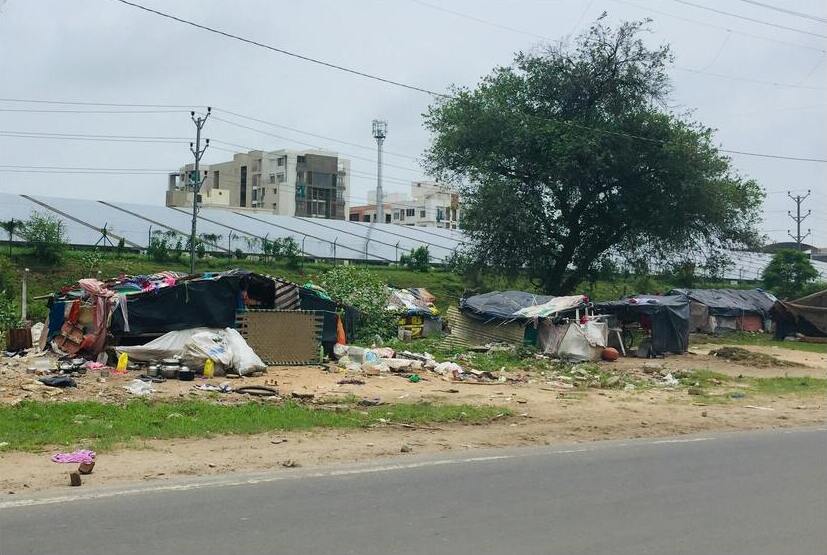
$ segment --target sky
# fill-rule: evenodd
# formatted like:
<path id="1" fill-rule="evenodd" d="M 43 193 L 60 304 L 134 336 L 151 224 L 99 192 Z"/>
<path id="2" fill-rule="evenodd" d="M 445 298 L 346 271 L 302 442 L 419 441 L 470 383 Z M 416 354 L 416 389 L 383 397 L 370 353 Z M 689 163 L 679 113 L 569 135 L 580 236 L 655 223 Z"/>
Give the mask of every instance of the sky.
<path id="1" fill-rule="evenodd" d="M 202 163 L 221 162 L 243 149 L 319 148 L 331 149 L 352 160 L 351 205 L 366 204 L 368 189 L 375 187 L 375 144 L 371 136 L 371 120 L 387 119 L 385 191 L 407 192 L 411 180 L 427 178 L 416 160 L 429 145 L 429 135 L 422 125 L 422 114 L 433 100 L 432 96 L 324 67 L 165 19 L 113 0 L 0 0 L 0 192 L 163 204 L 167 173 L 192 160 L 188 144 L 196 132 L 188 111 L 215 107 L 203 133 L 212 140 Z M 134 0 L 143 5 L 275 47 L 434 91 L 447 91 L 451 85 L 473 86 L 496 66 L 509 64 L 516 52 L 537 50 L 545 43 L 571 40 L 605 11 L 610 22 L 651 18 L 649 44 L 670 43 L 675 57 L 670 107 L 717 129 L 716 142 L 725 149 L 804 158 L 827 159 L 827 22 L 827 4 L 821 0 L 508 0 L 234 0 Z M 813 213 L 802 226 L 813 230 L 809 241 L 827 247 L 827 164 L 732 154 L 733 165 L 740 174 L 756 179 L 767 191 L 762 229 L 772 240 L 784 240 L 794 225 L 786 213 L 796 205 L 786 195 L 812 193 L 802 206 Z M 165 105 L 169 108 L 100 106 L 93 103 Z M 92 102 L 88 105 L 32 102 L 37 101 Z M 768 9 L 763 2 L 804 16 Z"/>

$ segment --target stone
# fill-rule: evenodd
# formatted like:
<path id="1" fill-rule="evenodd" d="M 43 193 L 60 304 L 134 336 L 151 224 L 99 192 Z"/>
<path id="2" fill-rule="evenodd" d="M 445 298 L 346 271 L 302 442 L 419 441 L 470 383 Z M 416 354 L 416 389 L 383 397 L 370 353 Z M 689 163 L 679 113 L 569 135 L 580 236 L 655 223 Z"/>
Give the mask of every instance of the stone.
<path id="1" fill-rule="evenodd" d="M 413 450 L 411 446 L 407 444 L 403 444 L 401 447 L 400 452 L 405 453 L 413 452 L 411 451 Z"/>
<path id="2" fill-rule="evenodd" d="M 701 414 L 702 417 L 706 417 L 708 416 L 708 412 L 706 411 L 702 411 Z"/>
<path id="3" fill-rule="evenodd" d="M 81 486 L 82 482 L 80 473 L 76 471 L 72 471 L 74 472 L 69 472 L 69 480 L 70 486 L 76 487 Z"/>
<path id="4" fill-rule="evenodd" d="M 415 361 L 408 359 L 402 359 L 388 358 L 380 361 L 389 367 L 391 371 L 396 371 L 408 369 L 412 366 Z"/>

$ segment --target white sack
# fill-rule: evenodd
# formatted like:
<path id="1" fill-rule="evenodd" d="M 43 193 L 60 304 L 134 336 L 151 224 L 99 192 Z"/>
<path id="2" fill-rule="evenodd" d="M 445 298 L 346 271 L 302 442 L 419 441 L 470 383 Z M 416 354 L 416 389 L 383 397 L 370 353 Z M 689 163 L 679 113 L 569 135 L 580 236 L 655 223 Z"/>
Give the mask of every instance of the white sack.
<path id="1" fill-rule="evenodd" d="M 199 328 L 192 328 L 192 329 L 172 331 L 165 334 L 143 345 L 135 346 L 116 346 L 115 350 L 118 355 L 124 352 L 128 354 L 130 359 L 137 361 L 150 362 L 182 355 L 183 351 L 193 335 L 204 332 L 211 333 L 219 333 L 221 329 Z"/>
<path id="2" fill-rule="evenodd" d="M 227 327 L 224 331 L 229 348 L 232 355 L 232 367 L 241 375 L 245 375 L 257 371 L 263 370 L 267 367 L 263 362 L 247 343 L 237 330 Z"/>

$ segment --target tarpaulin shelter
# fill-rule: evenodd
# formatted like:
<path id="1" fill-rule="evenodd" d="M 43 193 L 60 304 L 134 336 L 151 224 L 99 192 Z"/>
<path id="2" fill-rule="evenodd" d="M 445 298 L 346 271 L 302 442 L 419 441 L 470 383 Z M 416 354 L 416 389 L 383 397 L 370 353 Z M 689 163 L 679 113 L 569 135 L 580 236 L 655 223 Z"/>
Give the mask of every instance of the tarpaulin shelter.
<path id="1" fill-rule="evenodd" d="M 621 324 L 637 323 L 651 334 L 651 347 L 654 354 L 673 353 L 682 353 L 687 351 L 689 336 L 689 299 L 684 295 L 661 296 L 643 296 L 629 297 L 616 301 L 603 302 L 594 304 L 594 311 L 600 314 L 610 314 L 616 316 Z"/>
<path id="2" fill-rule="evenodd" d="M 544 304 L 550 301 L 553 297 L 540 295 L 519 291 L 494 291 L 487 293 L 460 299 L 460 310 L 468 316 L 480 320 L 496 320 L 509 321 L 517 319 L 526 319 L 527 317 L 514 315 L 520 310 Z"/>
<path id="3" fill-rule="evenodd" d="M 690 330 L 712 333 L 722 330 L 760 331 L 769 327 L 771 309 L 777 299 L 771 294 L 760 289 L 743 290 L 735 289 L 673 289 L 666 294 L 671 295 L 684 295 L 690 299 Z"/>
<path id="4" fill-rule="evenodd" d="M 80 352 L 96 354 L 104 349 L 108 337 L 112 337 L 119 345 L 139 344 L 169 332 L 202 327 L 216 329 L 235 328 L 238 315 L 248 310 L 323 310 L 333 314 L 332 333 L 334 343 L 336 335 L 335 302 L 321 298 L 317 291 L 276 278 L 237 269 L 228 271 L 189 275 L 167 272 L 145 276 L 122 276 L 102 282 L 94 279 L 79 280 L 78 284 L 61 289 L 49 300 L 48 338 L 56 349 L 73 354 Z"/>
<path id="5" fill-rule="evenodd" d="M 799 334 L 810 337 L 827 337 L 827 289 L 792 301 L 777 301 L 772 307 L 772 315 L 776 325 L 776 337 L 782 339 L 787 336 Z"/>

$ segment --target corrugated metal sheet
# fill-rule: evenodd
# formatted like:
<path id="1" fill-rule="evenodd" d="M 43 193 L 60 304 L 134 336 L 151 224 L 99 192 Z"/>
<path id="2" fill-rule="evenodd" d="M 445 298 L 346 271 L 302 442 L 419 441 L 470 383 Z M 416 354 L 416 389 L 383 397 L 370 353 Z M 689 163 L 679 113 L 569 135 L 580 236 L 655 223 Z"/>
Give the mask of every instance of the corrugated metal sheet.
<path id="1" fill-rule="evenodd" d="M 451 306 L 446 313 L 446 320 L 449 326 L 450 332 L 443 341 L 449 347 L 468 347 L 490 343 L 505 343 L 517 345 L 522 344 L 524 335 L 524 329 L 522 325 L 515 322 L 500 324 L 492 322 L 486 323 L 476 320 L 465 315 L 456 307 Z"/>

